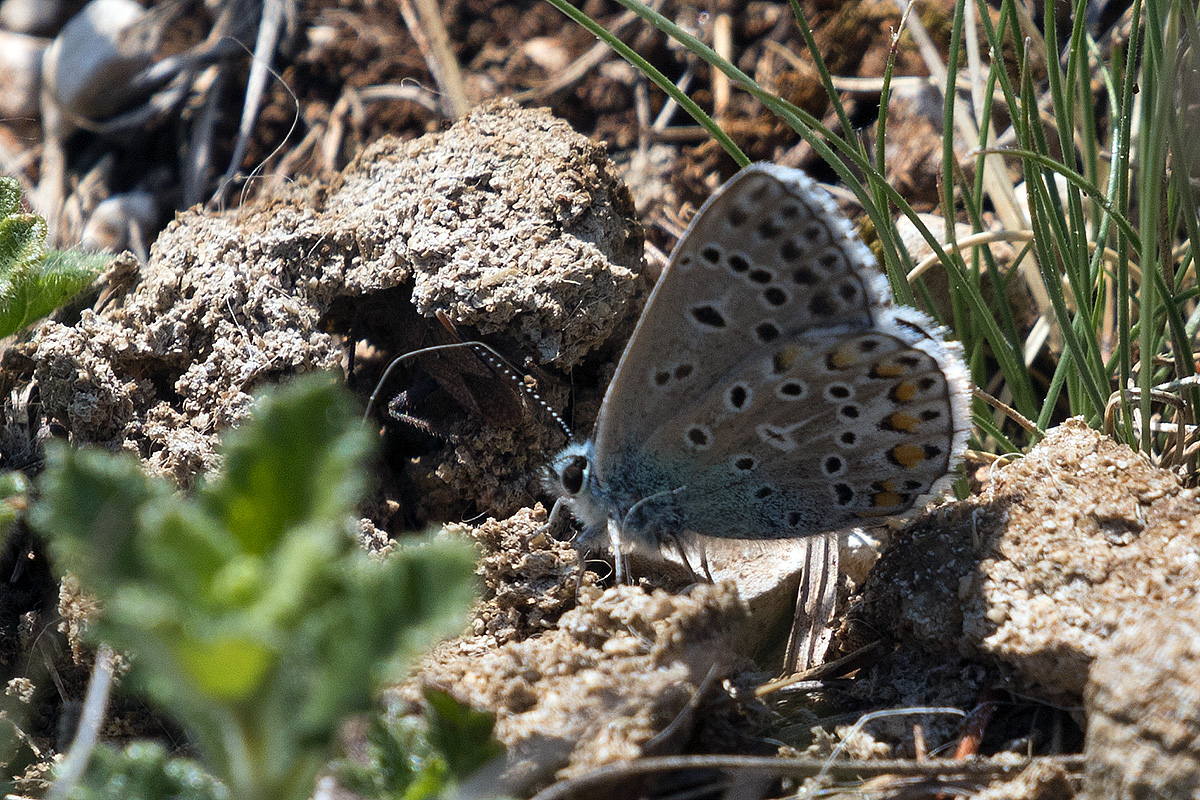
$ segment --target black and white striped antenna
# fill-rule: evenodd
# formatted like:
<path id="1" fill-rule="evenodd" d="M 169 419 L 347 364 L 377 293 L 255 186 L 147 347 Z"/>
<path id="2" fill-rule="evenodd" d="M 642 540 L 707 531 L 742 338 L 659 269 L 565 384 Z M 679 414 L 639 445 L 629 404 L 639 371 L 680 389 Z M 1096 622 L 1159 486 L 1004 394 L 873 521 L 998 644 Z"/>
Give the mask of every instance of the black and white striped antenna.
<path id="1" fill-rule="evenodd" d="M 573 437 L 573 432 L 561 415 L 548 405 L 538 392 L 525 383 L 519 372 L 502 355 L 489 345 L 480 341 L 462 341 L 421 348 L 396 356 L 385 369 L 367 403 L 363 418 L 364 422 L 368 421 L 371 413 L 392 371 L 402 362 L 413 357 L 433 352 L 465 347 L 470 349 L 490 367 L 512 382 L 522 394 L 536 402 L 555 422 L 569 439 Z"/>

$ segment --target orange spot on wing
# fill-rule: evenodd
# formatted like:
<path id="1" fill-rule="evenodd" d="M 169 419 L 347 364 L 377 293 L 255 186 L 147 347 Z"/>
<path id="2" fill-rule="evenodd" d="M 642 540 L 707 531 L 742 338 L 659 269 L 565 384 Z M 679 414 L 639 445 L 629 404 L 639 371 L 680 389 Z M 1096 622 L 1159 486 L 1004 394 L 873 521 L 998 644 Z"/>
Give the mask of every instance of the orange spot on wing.
<path id="1" fill-rule="evenodd" d="M 773 371 L 777 374 L 781 374 L 790 370 L 797 362 L 801 355 L 801 348 L 796 345 L 790 345 L 782 348 L 774 354 L 772 362 Z"/>
<path id="2" fill-rule="evenodd" d="M 918 445 L 908 444 L 899 444 L 891 450 L 891 457 L 894 462 L 905 468 L 912 468 L 918 465 L 925 460 L 925 455 L 924 448 Z"/>
<path id="3" fill-rule="evenodd" d="M 858 360 L 858 355 L 855 350 L 847 346 L 843 346 L 828 354 L 827 359 L 827 365 L 833 369 L 846 369 L 855 365 Z"/>
<path id="4" fill-rule="evenodd" d="M 871 373 L 872 377 L 881 378 L 892 378 L 899 377 L 905 374 L 907 370 L 902 366 L 894 363 L 880 362 L 874 366 Z"/>
<path id="5" fill-rule="evenodd" d="M 901 403 L 907 403 L 912 401 L 918 394 L 918 386 L 912 381 L 902 381 L 894 386 L 890 395 L 893 401 Z"/>
<path id="6" fill-rule="evenodd" d="M 895 507 L 901 504 L 902 498 L 900 494 L 892 492 L 877 492 L 872 497 L 872 505 L 878 508 L 888 508 Z"/>
<path id="7" fill-rule="evenodd" d="M 893 431 L 910 433 L 915 432 L 921 422 L 917 417 L 903 412 L 894 412 L 884 418 L 884 425 L 889 429 Z"/>

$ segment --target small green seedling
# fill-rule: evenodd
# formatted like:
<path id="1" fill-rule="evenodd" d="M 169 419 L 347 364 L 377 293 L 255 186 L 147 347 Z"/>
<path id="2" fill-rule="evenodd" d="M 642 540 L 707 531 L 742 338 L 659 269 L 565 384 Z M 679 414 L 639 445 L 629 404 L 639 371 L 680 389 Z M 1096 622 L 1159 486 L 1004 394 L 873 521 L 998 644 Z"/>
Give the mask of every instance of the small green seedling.
<path id="1" fill-rule="evenodd" d="M 92 755 L 92 762 L 84 779 L 70 794 L 70 800 L 230 800 L 228 789 L 212 778 L 196 762 L 189 759 L 170 757 L 165 748 L 156 742 L 136 741 L 121 749 L 101 744 Z"/>
<path id="2" fill-rule="evenodd" d="M 498 764 L 503 752 L 502 746 L 493 738 L 494 715 L 463 706 L 443 691 L 426 688 L 423 715 L 384 714 L 372 718 L 366 735 L 367 744 L 361 761 L 341 761 L 334 765 L 339 783 L 359 795 L 374 800 L 431 800 L 452 795 L 453 791 L 461 782 L 489 764 Z"/>
<path id="3" fill-rule="evenodd" d="M 96 277 L 112 257 L 106 254 L 78 251 L 45 251 L 47 224 L 41 216 L 21 212 L 19 183 L 11 177 L 0 177 L 0 338 L 8 336 L 44 317 L 86 288 Z"/>
<path id="4" fill-rule="evenodd" d="M 76 574 L 104 607 L 92 630 L 96 639 L 130 655 L 132 683 L 180 721 L 189 732 L 205 766 L 239 800 L 302 800 L 311 794 L 314 778 L 330 756 L 337 726 L 346 715 L 368 710 L 376 684 L 397 672 L 440 637 L 459 630 L 473 596 L 473 551 L 463 542 L 436 538 L 376 560 L 358 548 L 351 533 L 355 507 L 363 492 L 369 436 L 350 414 L 351 401 L 328 376 L 308 376 L 261 398 L 251 419 L 225 439 L 223 472 L 186 499 L 163 480 L 148 477 L 134 457 L 59 445 L 48 449 L 39 502 L 32 508 L 32 522 L 48 536 L 57 565 Z"/>

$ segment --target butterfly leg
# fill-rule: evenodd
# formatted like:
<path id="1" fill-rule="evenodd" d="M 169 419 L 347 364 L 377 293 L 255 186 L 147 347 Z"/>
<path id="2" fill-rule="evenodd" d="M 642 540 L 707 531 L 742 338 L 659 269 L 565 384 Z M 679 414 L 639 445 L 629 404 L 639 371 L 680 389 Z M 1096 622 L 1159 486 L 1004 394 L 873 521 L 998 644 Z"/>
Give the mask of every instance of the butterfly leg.
<path id="1" fill-rule="evenodd" d="M 709 569 L 706 550 L 702 541 L 696 541 L 701 568 L 704 573 L 703 577 L 697 572 L 690 559 L 683 538 L 676 534 L 663 534 L 663 541 L 669 541 L 680 558 L 683 565 L 688 571 L 693 579 L 698 583 L 706 580 L 709 584 L 714 582 Z"/>
<path id="2" fill-rule="evenodd" d="M 610 519 L 608 526 L 609 541 L 614 561 L 614 578 L 617 586 L 628 582 L 630 577 L 627 557 L 622 544 L 621 527 Z"/>
<path id="3" fill-rule="evenodd" d="M 565 541 L 564 537 L 559 535 L 563 532 L 565 514 L 564 510 L 566 503 L 562 497 L 556 499 L 547 517 L 547 521 L 537 530 L 537 534 L 545 534 L 558 541 Z M 574 533 L 570 538 L 574 539 Z"/>

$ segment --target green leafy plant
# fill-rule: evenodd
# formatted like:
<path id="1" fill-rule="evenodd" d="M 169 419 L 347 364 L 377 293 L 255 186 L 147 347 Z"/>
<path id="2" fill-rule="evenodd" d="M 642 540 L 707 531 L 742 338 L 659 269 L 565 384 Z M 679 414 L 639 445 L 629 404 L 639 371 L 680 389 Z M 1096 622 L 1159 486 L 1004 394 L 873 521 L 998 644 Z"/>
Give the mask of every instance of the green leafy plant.
<path id="1" fill-rule="evenodd" d="M 366 736 L 368 745 L 361 761 L 341 761 L 335 766 L 339 782 L 358 794 L 378 800 L 430 800 L 450 794 L 462 780 L 503 755 L 502 747 L 492 736 L 495 721 L 493 715 L 465 707 L 443 692 L 427 688 L 424 693 L 425 707 L 422 715 L 389 713 L 372 717 Z"/>
<path id="2" fill-rule="evenodd" d="M 106 254 L 96 254 L 77 251 L 45 251 L 47 228 L 45 219 L 33 214 L 21 213 L 20 186 L 14 178 L 0 176 L 0 338 L 11 335 L 50 313 L 76 295 L 91 283 L 111 258 Z"/>
<path id="3" fill-rule="evenodd" d="M 363 489 L 369 435 L 349 414 L 350 401 L 327 376 L 308 376 L 262 398 L 251 419 L 225 439 L 223 473 L 200 487 L 193 498 L 182 498 L 164 481 L 147 477 L 133 457 L 59 446 L 48 449 L 39 502 L 32 508 L 32 521 L 49 537 L 55 559 L 103 602 L 92 632 L 97 639 L 131 655 L 133 682 L 187 727 L 206 766 L 240 800 L 283 800 L 309 797 L 315 775 L 328 759 L 337 724 L 345 715 L 368 709 L 375 682 L 396 672 L 436 639 L 459 629 L 473 594 L 473 552 L 464 542 L 441 539 L 401 548 L 386 559 L 372 559 L 356 545 L 350 531 L 354 509 Z"/>
<path id="4" fill-rule="evenodd" d="M 106 745 L 97 746 L 85 778 L 69 795 L 69 800 L 185 800 L 230 800 L 228 789 L 211 777 L 193 760 L 170 757 L 165 748 L 158 743 L 137 741 L 119 749 Z"/>

